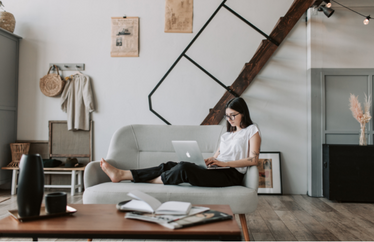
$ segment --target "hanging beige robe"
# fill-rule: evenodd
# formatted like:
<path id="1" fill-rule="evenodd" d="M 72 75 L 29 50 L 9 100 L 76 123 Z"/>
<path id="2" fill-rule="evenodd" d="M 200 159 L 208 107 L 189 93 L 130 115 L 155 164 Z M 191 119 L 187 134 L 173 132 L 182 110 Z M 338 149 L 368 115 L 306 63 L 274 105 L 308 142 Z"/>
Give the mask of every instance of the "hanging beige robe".
<path id="1" fill-rule="evenodd" d="M 90 130 L 89 121 L 89 113 L 94 111 L 93 95 L 92 91 L 89 77 L 85 75 L 81 74 L 75 74 L 66 84 L 61 96 L 61 109 L 67 113 L 67 122 L 68 130 Z"/>

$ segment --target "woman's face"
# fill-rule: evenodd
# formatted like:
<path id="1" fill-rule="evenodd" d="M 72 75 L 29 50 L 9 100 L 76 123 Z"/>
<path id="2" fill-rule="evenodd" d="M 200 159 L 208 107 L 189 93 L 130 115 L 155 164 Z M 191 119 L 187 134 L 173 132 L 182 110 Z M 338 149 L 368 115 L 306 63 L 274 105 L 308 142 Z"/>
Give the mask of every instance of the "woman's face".
<path id="1" fill-rule="evenodd" d="M 238 112 L 230 108 L 227 108 L 226 111 L 226 119 L 230 124 L 232 126 L 240 127 L 241 122 L 242 118 L 242 115 Z"/>

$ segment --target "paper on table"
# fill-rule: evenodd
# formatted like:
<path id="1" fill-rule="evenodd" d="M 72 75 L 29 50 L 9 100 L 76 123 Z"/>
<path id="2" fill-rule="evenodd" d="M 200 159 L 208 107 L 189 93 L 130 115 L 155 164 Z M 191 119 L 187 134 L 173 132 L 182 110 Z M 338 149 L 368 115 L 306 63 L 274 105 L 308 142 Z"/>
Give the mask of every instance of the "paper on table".
<path id="1" fill-rule="evenodd" d="M 161 206 L 157 208 L 156 213 L 159 214 L 182 214 L 186 212 L 184 211 L 189 211 L 191 206 L 191 203 L 187 202 L 178 202 L 171 201 L 161 204 Z"/>
<path id="2" fill-rule="evenodd" d="M 184 215 L 188 214 L 191 208 L 191 203 L 187 202 L 173 201 L 169 201 L 162 204 L 162 203 L 155 198 L 140 191 L 132 191 L 127 195 L 139 200 L 135 200 L 120 202 L 117 206 L 119 205 L 121 211 L 133 211 L 153 213 L 164 214 L 175 214 Z"/>

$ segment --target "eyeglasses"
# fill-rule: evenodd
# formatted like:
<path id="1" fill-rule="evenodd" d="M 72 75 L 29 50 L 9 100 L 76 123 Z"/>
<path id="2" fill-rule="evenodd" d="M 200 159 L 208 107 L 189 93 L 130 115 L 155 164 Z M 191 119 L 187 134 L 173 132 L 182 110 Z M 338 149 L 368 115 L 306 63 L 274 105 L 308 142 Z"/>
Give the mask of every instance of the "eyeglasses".
<path id="1" fill-rule="evenodd" d="M 238 113 L 234 115 L 224 115 L 224 118 L 227 119 L 231 120 L 231 121 L 235 120 L 235 117 L 241 113 Z"/>

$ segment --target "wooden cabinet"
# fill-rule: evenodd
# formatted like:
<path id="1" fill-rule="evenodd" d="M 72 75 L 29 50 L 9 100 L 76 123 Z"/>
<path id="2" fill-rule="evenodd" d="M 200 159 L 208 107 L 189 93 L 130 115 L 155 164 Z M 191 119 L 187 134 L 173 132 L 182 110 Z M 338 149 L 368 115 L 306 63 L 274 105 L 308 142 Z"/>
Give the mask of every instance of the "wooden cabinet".
<path id="1" fill-rule="evenodd" d="M 353 145 L 339 145 L 323 144 L 323 191 L 324 197 L 333 200 L 351 202 L 374 202 L 374 146 L 372 145 L 365 146 Z"/>
<path id="2" fill-rule="evenodd" d="M 18 92 L 18 74 L 19 52 L 19 44 L 21 37 L 13 34 L 0 28 L 0 167 L 6 166 L 7 164 L 11 162 L 11 153 L 9 144 L 16 141 L 17 137 L 17 114 Z M 0 185 L 11 181 L 11 172 L 0 170 Z"/>

